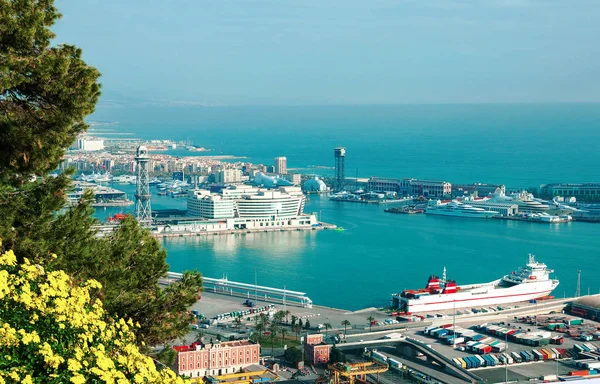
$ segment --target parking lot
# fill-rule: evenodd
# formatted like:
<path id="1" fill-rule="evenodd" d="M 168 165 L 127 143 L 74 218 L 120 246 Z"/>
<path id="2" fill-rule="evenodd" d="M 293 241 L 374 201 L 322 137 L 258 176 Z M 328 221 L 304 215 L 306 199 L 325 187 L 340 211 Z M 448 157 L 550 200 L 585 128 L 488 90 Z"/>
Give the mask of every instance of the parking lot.
<path id="1" fill-rule="evenodd" d="M 511 316 L 497 317 L 494 321 L 462 320 L 456 323 L 456 328 L 470 329 L 494 340 L 506 343 L 506 352 L 517 352 L 543 348 L 563 348 L 567 350 L 572 350 L 574 345 L 587 342 L 599 346 L 598 340 L 592 341 L 583 341 L 578 338 L 570 337 L 568 332 L 549 331 L 547 324 L 578 318 L 559 313 L 548 315 L 538 315 L 537 320 L 533 317 L 519 321 L 519 317 Z M 545 375 L 565 375 L 569 372 L 577 369 L 574 364 L 572 359 L 568 358 L 557 361 L 542 361 L 508 365 L 509 381 L 520 380 L 538 379 Z M 496 323 L 503 327 L 510 329 L 517 329 L 525 333 L 550 332 L 551 336 L 562 336 L 564 341 L 562 345 L 550 344 L 546 346 L 532 346 L 513 342 L 506 337 L 496 337 L 477 327 L 486 324 Z M 421 340 L 446 356 L 450 358 L 473 356 L 473 353 L 456 349 L 441 340 L 423 334 L 424 327 L 414 328 L 402 332 L 407 336 Z M 473 369 L 474 373 L 490 382 L 505 381 L 505 366 L 498 368 L 490 367 Z M 567 327 L 576 334 L 583 334 L 600 329 L 600 324 L 589 320 L 584 320 L 583 324 Z M 456 346 L 464 348 L 465 344 L 461 343 Z M 451 324 L 453 319 L 446 319 Z"/>

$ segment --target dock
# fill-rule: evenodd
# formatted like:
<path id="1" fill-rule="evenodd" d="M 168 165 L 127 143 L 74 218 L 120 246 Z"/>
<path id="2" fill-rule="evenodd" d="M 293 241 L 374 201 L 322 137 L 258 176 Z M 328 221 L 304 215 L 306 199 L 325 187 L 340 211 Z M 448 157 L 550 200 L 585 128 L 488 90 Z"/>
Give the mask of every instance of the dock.
<path id="1" fill-rule="evenodd" d="M 241 235 L 250 233 L 277 232 L 311 231 L 326 230 L 334 230 L 338 228 L 335 224 L 321 223 L 317 226 L 311 226 L 270 228 L 250 229 L 205 230 L 187 231 L 165 232 L 152 232 L 153 236 L 157 238 L 191 237 L 196 236 L 225 235 L 236 234 Z"/>
<path id="2" fill-rule="evenodd" d="M 304 292 L 294 291 L 286 289 L 277 288 L 239 282 L 231 281 L 226 278 L 217 279 L 215 278 L 203 277 L 203 282 L 204 290 L 208 292 L 240 297 L 257 301 L 262 300 L 269 302 L 281 303 L 285 305 L 294 305 L 306 308 L 312 308 L 313 302 Z M 166 278 L 160 280 L 160 284 L 167 285 L 182 278 L 182 273 L 168 272 Z"/>

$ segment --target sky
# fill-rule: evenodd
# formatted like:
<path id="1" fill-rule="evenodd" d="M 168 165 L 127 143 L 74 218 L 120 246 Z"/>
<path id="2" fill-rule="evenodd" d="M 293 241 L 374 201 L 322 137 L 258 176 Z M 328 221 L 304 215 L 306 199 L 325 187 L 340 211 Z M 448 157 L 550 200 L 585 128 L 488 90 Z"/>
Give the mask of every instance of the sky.
<path id="1" fill-rule="evenodd" d="M 75 44 L 83 49 L 85 60 L 102 72 L 103 100 L 144 100 L 205 105 L 281 105 L 470 103 L 600 102 L 600 0 L 209 0 L 55 0 L 63 17 L 54 28 L 57 43 Z"/>

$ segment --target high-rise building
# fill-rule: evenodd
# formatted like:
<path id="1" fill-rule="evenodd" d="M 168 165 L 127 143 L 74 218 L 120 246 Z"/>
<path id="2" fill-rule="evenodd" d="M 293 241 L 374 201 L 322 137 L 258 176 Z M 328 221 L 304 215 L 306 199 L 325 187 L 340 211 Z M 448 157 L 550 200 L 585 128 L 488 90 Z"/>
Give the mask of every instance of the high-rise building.
<path id="1" fill-rule="evenodd" d="M 215 173 L 215 183 L 219 184 L 234 183 L 240 183 L 242 180 L 241 174 L 241 170 L 237 169 L 225 169 Z"/>
<path id="2" fill-rule="evenodd" d="M 137 185 L 135 197 L 136 199 L 136 217 L 139 223 L 144 226 L 150 226 L 152 222 L 151 213 L 151 209 L 149 185 L 149 181 L 148 164 L 149 160 L 147 148 L 144 146 L 139 146 L 137 149 L 135 158 L 137 167 Z"/>
<path id="3" fill-rule="evenodd" d="M 276 174 L 278 174 L 282 175 L 287 174 L 287 161 L 286 157 L 276 157 L 274 160 L 274 170 Z"/>
<path id="4" fill-rule="evenodd" d="M 334 150 L 335 165 L 334 186 L 334 190 L 337 192 L 344 190 L 345 176 L 345 157 L 346 149 L 343 147 L 336 147 Z"/>

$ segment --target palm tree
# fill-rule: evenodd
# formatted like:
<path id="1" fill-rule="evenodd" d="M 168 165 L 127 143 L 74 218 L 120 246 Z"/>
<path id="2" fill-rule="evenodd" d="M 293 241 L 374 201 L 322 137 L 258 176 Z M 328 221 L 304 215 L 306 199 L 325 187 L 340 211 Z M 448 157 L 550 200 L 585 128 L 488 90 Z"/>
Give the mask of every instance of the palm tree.
<path id="1" fill-rule="evenodd" d="M 325 329 L 325 333 L 326 333 L 325 337 L 327 337 L 328 329 L 332 329 L 332 325 L 329 323 L 324 323 L 323 325 Z"/>
<path id="2" fill-rule="evenodd" d="M 274 316 L 274 320 L 275 320 L 279 323 L 281 323 L 285 317 L 285 312 L 283 311 L 277 311 Z"/>
<path id="3" fill-rule="evenodd" d="M 291 318 L 291 325 L 293 326 L 297 323 L 295 322 L 299 319 L 294 315 L 292 315 Z"/>
<path id="4" fill-rule="evenodd" d="M 340 323 L 344 326 L 344 339 L 346 336 L 346 332 L 347 326 L 350 326 L 351 325 L 350 321 L 346 320 L 344 320 Z"/>
<path id="5" fill-rule="evenodd" d="M 299 324 L 294 324 L 292 327 L 292 333 L 293 331 L 296 335 L 296 340 L 298 340 L 300 332 L 301 332 L 302 328 Z"/>
<path id="6" fill-rule="evenodd" d="M 235 328 L 239 329 L 242 325 L 242 318 L 243 317 L 239 316 L 234 320 L 234 324 Z"/>
<path id="7" fill-rule="evenodd" d="M 262 322 L 258 322 L 255 327 L 255 331 L 258 335 L 258 340 L 259 344 L 261 343 L 261 339 L 262 333 L 266 330 L 266 326 Z"/>
<path id="8" fill-rule="evenodd" d="M 369 323 L 369 325 L 370 329 L 369 327 L 370 333 L 372 329 L 372 323 L 374 322 L 375 318 L 373 316 L 369 316 L 367 319 Z"/>
<path id="9" fill-rule="evenodd" d="M 285 314 L 286 324 L 288 324 L 288 318 L 291 313 L 289 310 L 285 310 L 284 312 Z"/>
<path id="10" fill-rule="evenodd" d="M 281 341 L 282 339 L 281 345 L 283 348 L 285 335 L 287 331 L 285 327 L 281 327 L 280 330 L 280 332 L 282 337 Z"/>
<path id="11" fill-rule="evenodd" d="M 276 337 L 280 327 L 278 323 L 272 322 L 269 327 L 270 335 L 269 335 L 271 343 L 271 348 L 272 356 L 274 356 L 274 343 L 275 337 Z"/>

